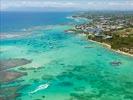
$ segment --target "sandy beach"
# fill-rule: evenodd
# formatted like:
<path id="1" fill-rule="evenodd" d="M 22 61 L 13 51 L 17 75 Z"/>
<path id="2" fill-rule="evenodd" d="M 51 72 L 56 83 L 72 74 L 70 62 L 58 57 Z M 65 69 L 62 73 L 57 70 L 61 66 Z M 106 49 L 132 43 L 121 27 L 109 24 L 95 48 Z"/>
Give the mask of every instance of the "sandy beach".
<path id="1" fill-rule="evenodd" d="M 121 54 L 133 57 L 133 55 L 119 50 L 116 50 L 112 49 L 110 45 L 106 43 L 103 43 L 92 40 L 89 40 L 89 41 L 97 43 L 104 46 L 105 47 L 111 50 L 120 54 Z"/>

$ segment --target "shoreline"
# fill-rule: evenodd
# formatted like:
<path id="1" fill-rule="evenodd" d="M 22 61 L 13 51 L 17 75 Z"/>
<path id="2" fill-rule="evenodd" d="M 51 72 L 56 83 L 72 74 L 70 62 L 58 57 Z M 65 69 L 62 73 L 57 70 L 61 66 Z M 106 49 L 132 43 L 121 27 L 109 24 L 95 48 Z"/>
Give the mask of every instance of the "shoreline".
<path id="1" fill-rule="evenodd" d="M 133 54 L 127 53 L 123 51 L 112 49 L 110 45 L 104 42 L 103 43 L 89 39 L 87 38 L 88 41 L 94 42 L 99 44 L 107 48 L 108 49 L 118 53 L 124 55 L 128 56 L 133 57 Z M 86 37 L 86 34 L 78 33 L 81 35 L 85 37 Z M 73 33 L 75 31 L 66 31 L 69 33 Z"/>
<path id="2" fill-rule="evenodd" d="M 106 43 L 103 43 L 92 40 L 88 39 L 86 39 L 92 42 L 98 43 L 99 44 L 107 48 L 108 49 L 118 53 L 121 54 L 128 56 L 133 57 L 133 55 L 119 50 L 116 50 L 112 49 L 110 45 Z"/>

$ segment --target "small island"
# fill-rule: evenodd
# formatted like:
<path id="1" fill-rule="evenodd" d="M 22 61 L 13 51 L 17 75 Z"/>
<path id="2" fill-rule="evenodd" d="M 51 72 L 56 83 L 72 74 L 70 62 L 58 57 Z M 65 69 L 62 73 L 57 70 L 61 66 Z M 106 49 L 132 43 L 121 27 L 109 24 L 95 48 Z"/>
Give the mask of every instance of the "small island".
<path id="1" fill-rule="evenodd" d="M 79 17 L 88 19 L 88 21 L 89 22 L 78 25 L 74 25 L 76 26 L 72 29 L 68 30 L 68 32 L 72 32 L 76 33 L 85 34 L 87 38 L 87 39 L 103 44 L 108 47 L 120 53 L 127 54 L 133 56 L 133 12 L 118 12 L 114 11 L 116 12 L 88 12 L 82 13 L 72 16 L 74 18 L 79 18 Z"/>

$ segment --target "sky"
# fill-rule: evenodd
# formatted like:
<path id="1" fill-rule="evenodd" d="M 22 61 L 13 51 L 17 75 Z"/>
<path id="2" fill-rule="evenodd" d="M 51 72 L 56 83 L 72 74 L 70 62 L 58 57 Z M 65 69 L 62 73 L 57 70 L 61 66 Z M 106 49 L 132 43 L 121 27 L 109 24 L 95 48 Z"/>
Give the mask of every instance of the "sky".
<path id="1" fill-rule="evenodd" d="M 0 0 L 0 11 L 81 11 L 98 10 L 132 10 L 133 12 L 133 0 Z"/>

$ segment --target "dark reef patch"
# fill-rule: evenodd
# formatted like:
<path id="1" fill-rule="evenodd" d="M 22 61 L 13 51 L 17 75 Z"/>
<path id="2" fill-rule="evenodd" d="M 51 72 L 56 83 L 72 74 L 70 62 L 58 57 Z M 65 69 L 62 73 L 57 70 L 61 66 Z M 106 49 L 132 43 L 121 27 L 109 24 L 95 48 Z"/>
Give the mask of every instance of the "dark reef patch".
<path id="1" fill-rule="evenodd" d="M 19 89 L 20 90 L 26 86 L 13 86 L 11 87 L 4 87 L 0 88 L 0 100 L 16 100 L 16 98 L 21 96 L 21 93 L 19 93 Z"/>
<path id="2" fill-rule="evenodd" d="M 31 63 L 32 61 L 31 60 L 27 60 L 27 59 L 22 58 L 20 59 L 0 59 L 0 71 L 4 70 L 15 67 L 20 66 Z"/>
<path id="3" fill-rule="evenodd" d="M 6 96 L 0 97 L 0 100 L 17 100 L 15 99 L 21 95 L 18 93 L 8 96 Z"/>
<path id="4" fill-rule="evenodd" d="M 70 93 L 71 98 L 73 98 L 77 100 L 89 100 L 98 99 L 96 98 L 100 97 L 99 93 L 89 93 L 81 92 L 83 93 L 78 93 L 74 92 L 76 93 Z"/>
<path id="5" fill-rule="evenodd" d="M 119 66 L 123 63 L 119 61 L 114 61 L 109 63 L 113 66 Z"/>
<path id="6" fill-rule="evenodd" d="M 20 66 L 31 63 L 32 62 L 31 60 L 27 60 L 23 58 L 20 59 L 0 59 L 0 85 L 2 86 L 3 84 L 5 85 L 6 83 L 6 85 L 14 83 L 14 82 L 19 83 L 23 81 L 24 80 L 16 80 L 19 78 L 28 74 L 25 72 L 20 72 L 13 70 L 9 69 L 15 67 Z M 22 86 L 17 86 L 19 85 L 16 86 L 0 87 L 0 100 L 16 100 L 17 96 L 18 97 L 22 95 L 20 94 L 19 91 L 20 90 L 24 87 Z"/>
<path id="7" fill-rule="evenodd" d="M 16 79 L 25 75 L 27 75 L 27 73 L 18 72 L 14 71 L 1 71 L 0 74 L 0 84 L 3 83 L 15 81 Z"/>
<path id="8" fill-rule="evenodd" d="M 55 78 L 53 75 L 43 75 L 42 78 L 42 80 L 51 80 Z"/>
<path id="9" fill-rule="evenodd" d="M 69 87 L 75 85 L 71 82 L 65 81 L 66 82 L 61 82 L 57 85 L 65 87 Z"/>
<path id="10" fill-rule="evenodd" d="M 77 91 L 85 91 L 85 87 L 75 87 L 74 90 Z"/>

